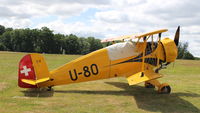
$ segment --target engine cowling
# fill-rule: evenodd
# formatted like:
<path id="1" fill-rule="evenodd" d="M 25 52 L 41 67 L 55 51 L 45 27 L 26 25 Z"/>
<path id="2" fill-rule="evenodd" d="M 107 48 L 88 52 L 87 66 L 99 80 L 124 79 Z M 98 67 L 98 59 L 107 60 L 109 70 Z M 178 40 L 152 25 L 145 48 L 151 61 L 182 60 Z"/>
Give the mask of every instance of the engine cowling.
<path id="1" fill-rule="evenodd" d="M 161 40 L 162 45 L 163 44 L 165 52 L 166 60 L 166 62 L 174 62 L 175 61 L 177 57 L 178 51 L 177 47 L 174 41 L 175 40 L 173 40 L 169 38 L 165 38 Z"/>

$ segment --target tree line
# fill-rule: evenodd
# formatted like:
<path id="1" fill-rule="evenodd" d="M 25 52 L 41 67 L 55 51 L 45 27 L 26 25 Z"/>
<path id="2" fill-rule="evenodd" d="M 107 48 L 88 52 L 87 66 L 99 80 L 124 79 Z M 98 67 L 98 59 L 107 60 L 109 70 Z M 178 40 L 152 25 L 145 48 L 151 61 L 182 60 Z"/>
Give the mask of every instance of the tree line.
<path id="1" fill-rule="evenodd" d="M 53 31 L 46 27 L 42 27 L 41 29 L 28 29 L 30 28 L 23 29 L 19 29 L 5 28 L 4 26 L 0 25 L 0 51 L 6 51 L 27 52 L 47 53 L 60 54 L 86 54 L 91 52 L 102 48 L 108 46 L 112 44 L 111 42 L 102 44 L 99 39 L 97 39 L 93 37 L 86 37 L 88 38 L 80 37 L 76 37 L 78 36 L 72 34 L 68 35 L 59 34 L 54 34 Z M 188 50 L 188 44 L 187 42 L 185 43 L 179 43 L 178 50 L 178 59 L 195 59 L 195 58 Z"/>
<path id="2" fill-rule="evenodd" d="M 177 59 L 191 59 L 192 60 L 197 59 L 199 58 L 195 58 L 192 54 L 193 53 L 190 53 L 188 49 L 188 44 L 189 46 L 188 42 L 184 42 L 186 43 L 179 43 L 178 48 L 178 54 Z"/>
<path id="3" fill-rule="evenodd" d="M 63 54 L 86 54 L 93 51 L 97 50 L 104 47 L 103 46 L 99 39 L 95 39 L 94 37 L 86 37 L 88 38 L 80 37 L 76 37 L 78 36 L 72 34 L 68 35 L 58 34 L 54 34 L 53 31 L 46 27 L 42 27 L 41 29 L 28 29 L 30 28 L 23 29 L 19 29 L 5 28 L 4 26 L 0 25 L 0 50 L 3 51 L 7 51 L 26 52 L 33 52 L 44 53 Z"/>

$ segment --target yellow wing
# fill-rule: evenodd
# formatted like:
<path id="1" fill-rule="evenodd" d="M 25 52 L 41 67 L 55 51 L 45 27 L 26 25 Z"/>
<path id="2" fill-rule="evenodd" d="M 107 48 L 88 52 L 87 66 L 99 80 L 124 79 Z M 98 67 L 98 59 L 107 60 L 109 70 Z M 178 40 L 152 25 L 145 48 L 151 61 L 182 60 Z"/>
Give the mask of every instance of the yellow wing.
<path id="1" fill-rule="evenodd" d="M 101 41 L 102 43 L 105 42 L 117 41 L 120 40 L 118 41 L 126 39 L 140 38 L 151 35 L 156 34 L 157 34 L 168 31 L 167 29 L 159 29 L 161 30 L 150 31 L 152 32 L 137 34 L 139 35 L 134 34 L 130 35 L 126 35 L 118 37 L 112 38 L 107 38 Z"/>
<path id="2" fill-rule="evenodd" d="M 133 35 L 126 35 L 113 38 L 107 38 L 101 41 L 102 43 L 105 42 L 118 41 L 120 41 L 121 39 L 121 41 L 125 39 L 128 39 L 135 36 L 136 35 L 131 34 Z"/>
<path id="3" fill-rule="evenodd" d="M 153 70 L 146 70 L 143 72 L 139 72 L 135 74 L 130 76 L 127 78 L 129 85 L 133 85 L 146 81 L 159 78 L 163 76 L 157 73 L 153 72 Z"/>
<path id="4" fill-rule="evenodd" d="M 157 34 L 168 31 L 168 29 L 159 29 L 161 30 L 150 31 L 152 32 L 145 33 L 138 35 L 135 36 L 135 38 L 140 38 L 151 35 Z"/>

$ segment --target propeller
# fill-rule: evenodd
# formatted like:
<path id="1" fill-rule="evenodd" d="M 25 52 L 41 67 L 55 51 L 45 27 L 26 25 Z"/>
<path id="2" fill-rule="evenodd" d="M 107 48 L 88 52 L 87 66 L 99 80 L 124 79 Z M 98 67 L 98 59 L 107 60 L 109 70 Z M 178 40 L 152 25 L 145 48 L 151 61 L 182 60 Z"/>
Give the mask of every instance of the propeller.
<path id="1" fill-rule="evenodd" d="M 175 34 L 174 41 L 177 47 L 178 47 L 179 40 L 180 32 L 180 26 L 178 26 L 178 27 Z M 173 67 L 174 69 L 175 62 L 173 63 Z M 169 62 L 169 64 L 170 64 L 170 63 Z"/>
<path id="2" fill-rule="evenodd" d="M 175 34 L 174 41 L 176 45 L 177 46 L 178 46 L 180 33 L 180 26 L 178 26 L 178 27 Z"/>

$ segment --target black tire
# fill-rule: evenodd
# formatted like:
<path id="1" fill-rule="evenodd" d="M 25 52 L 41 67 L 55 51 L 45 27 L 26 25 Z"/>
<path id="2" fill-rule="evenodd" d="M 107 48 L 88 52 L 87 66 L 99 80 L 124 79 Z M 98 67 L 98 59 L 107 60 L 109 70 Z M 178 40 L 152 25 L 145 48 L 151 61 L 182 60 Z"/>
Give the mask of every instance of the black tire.
<path id="1" fill-rule="evenodd" d="M 164 94 L 170 94 L 171 90 L 171 87 L 169 86 L 165 86 L 161 88 L 159 92 L 159 93 Z"/>

